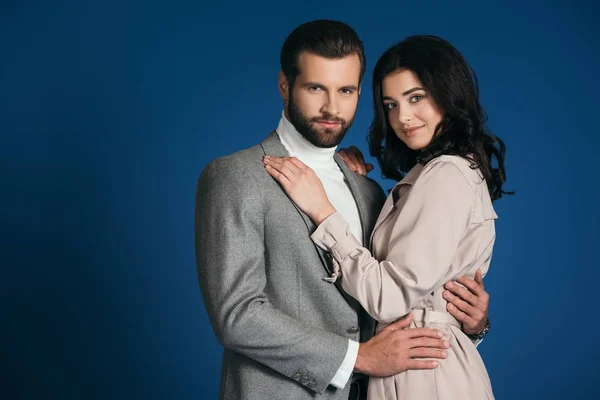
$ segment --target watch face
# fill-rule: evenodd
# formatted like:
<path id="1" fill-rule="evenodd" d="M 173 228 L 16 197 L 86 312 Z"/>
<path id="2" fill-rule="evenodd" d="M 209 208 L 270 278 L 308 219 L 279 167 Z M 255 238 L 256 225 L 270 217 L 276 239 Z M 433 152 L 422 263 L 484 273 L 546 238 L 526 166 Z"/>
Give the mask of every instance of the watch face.
<path id="1" fill-rule="evenodd" d="M 481 338 L 482 338 L 489 332 L 490 328 L 490 325 L 489 318 L 486 322 L 486 324 L 483 330 L 478 336 Z"/>
<path id="2" fill-rule="evenodd" d="M 484 338 L 486 336 L 490 329 L 490 325 L 489 318 L 486 322 L 486 324 L 481 332 L 477 334 L 467 334 L 468 337 L 473 340 L 480 340 Z"/>

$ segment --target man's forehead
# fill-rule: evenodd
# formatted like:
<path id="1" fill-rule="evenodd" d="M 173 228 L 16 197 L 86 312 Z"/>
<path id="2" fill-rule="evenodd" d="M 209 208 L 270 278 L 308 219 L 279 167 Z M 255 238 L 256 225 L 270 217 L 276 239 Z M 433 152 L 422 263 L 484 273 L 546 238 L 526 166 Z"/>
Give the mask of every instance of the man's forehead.
<path id="1" fill-rule="evenodd" d="M 333 58 L 322 56 L 318 54 L 308 51 L 302 51 L 298 56 L 298 65 L 303 64 L 308 66 L 313 65 L 327 64 L 332 65 L 336 64 L 339 65 L 345 64 L 344 65 L 352 66 L 360 68 L 360 59 L 357 53 L 353 53 L 348 55 L 340 58 Z"/>
<path id="2" fill-rule="evenodd" d="M 350 84 L 357 85 L 359 79 L 361 66 L 358 54 L 353 54 L 340 58 L 329 58 L 305 51 L 300 54 L 298 60 L 299 73 L 298 78 L 305 80 L 321 79 L 333 82 L 344 82 L 343 85 Z"/>

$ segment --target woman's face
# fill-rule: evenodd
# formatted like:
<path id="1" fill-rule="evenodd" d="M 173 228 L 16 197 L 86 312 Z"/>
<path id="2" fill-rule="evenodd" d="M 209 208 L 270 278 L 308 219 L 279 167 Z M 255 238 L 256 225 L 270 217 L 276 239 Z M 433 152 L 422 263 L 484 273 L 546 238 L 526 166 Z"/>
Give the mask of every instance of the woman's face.
<path id="1" fill-rule="evenodd" d="M 423 87 L 416 74 L 412 70 L 400 69 L 386 76 L 382 83 L 382 100 L 387 113 L 389 122 L 398 137 L 412 150 L 422 150 L 432 141 L 437 125 L 442 121 L 442 113 L 432 98 Z"/>

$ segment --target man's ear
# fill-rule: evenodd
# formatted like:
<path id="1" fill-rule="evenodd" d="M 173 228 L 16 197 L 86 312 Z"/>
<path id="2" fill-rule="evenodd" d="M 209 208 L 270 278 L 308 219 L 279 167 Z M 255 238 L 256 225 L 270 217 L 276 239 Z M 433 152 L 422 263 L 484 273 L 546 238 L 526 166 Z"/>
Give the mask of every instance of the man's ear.
<path id="1" fill-rule="evenodd" d="M 284 101 L 288 101 L 289 97 L 289 83 L 283 72 L 284 71 L 279 71 L 278 78 L 278 88 L 280 95 Z"/>

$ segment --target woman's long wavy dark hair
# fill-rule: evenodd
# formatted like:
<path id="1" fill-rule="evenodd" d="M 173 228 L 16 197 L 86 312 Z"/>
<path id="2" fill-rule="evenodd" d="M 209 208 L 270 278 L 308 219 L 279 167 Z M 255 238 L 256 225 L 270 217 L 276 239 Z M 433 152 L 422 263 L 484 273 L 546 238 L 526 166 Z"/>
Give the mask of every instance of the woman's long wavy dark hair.
<path id="1" fill-rule="evenodd" d="M 424 165 L 432 159 L 441 155 L 458 155 L 471 161 L 471 168 L 479 168 L 487 183 L 490 195 L 493 201 L 498 199 L 504 194 L 512 194 L 501 189 L 506 179 L 504 163 L 505 153 L 505 144 L 485 127 L 487 117 L 479 102 L 479 90 L 476 75 L 459 51 L 447 41 L 435 36 L 421 35 L 409 37 L 387 50 L 380 58 L 375 67 L 373 75 L 374 118 L 369 129 L 368 138 L 370 154 L 377 158 L 384 177 L 399 180 L 418 162 Z M 389 74 L 402 69 L 412 70 L 418 77 L 423 86 L 441 110 L 443 116 L 429 145 L 421 151 L 412 150 L 397 137 L 388 120 L 388 116 L 382 100 L 382 81 Z M 496 157 L 497 167 L 492 166 L 492 157 Z"/>

